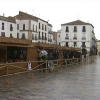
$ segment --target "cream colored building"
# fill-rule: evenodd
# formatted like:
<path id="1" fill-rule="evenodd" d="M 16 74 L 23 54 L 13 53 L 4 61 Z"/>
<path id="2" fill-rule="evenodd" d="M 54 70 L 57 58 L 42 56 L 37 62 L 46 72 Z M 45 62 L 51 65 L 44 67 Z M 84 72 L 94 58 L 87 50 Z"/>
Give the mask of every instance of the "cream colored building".
<path id="1" fill-rule="evenodd" d="M 100 51 L 100 40 L 97 40 L 97 55 Z"/>

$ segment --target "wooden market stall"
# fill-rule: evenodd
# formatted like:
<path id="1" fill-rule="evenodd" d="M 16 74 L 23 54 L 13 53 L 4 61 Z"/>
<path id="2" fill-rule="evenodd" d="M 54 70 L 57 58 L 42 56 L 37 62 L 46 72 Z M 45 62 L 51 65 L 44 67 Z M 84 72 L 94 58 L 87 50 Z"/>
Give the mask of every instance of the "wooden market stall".
<path id="1" fill-rule="evenodd" d="M 30 64 L 32 64 L 32 68 L 36 67 L 38 64 L 37 59 L 38 61 L 38 52 L 39 54 L 38 50 L 40 49 L 40 50 L 44 49 L 48 51 L 49 52 L 55 53 L 53 52 L 57 51 L 58 54 L 57 55 L 56 59 L 58 59 L 59 60 L 59 64 L 61 59 L 63 59 L 63 51 L 65 50 L 69 51 L 73 51 L 71 47 L 62 47 L 59 45 L 54 44 L 40 43 L 31 43 L 31 41 L 24 39 L 9 38 L 7 37 L 0 37 L 0 75 L 4 75 L 7 74 L 7 69 L 6 71 L 7 67 L 6 66 L 9 66 L 9 71 L 10 75 L 12 73 L 16 73 L 20 72 L 27 71 L 28 63 L 29 61 L 33 62 Z M 77 49 L 76 49 L 77 52 L 79 50 Z M 3 67 L 1 66 L 5 66 L 6 67 Z M 7 64 L 10 63 L 9 65 Z M 75 49 L 73 50 L 75 51 Z"/>

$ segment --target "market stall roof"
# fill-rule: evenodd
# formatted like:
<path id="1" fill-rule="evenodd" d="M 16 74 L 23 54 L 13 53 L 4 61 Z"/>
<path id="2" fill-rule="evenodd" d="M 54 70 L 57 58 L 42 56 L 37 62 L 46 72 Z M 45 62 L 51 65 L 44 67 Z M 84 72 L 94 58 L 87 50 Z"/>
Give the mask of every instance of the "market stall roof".
<path id="1" fill-rule="evenodd" d="M 23 45 L 11 44 L 0 44 L 0 46 L 13 46 L 24 47 L 33 47 L 35 46 L 29 45 Z"/>

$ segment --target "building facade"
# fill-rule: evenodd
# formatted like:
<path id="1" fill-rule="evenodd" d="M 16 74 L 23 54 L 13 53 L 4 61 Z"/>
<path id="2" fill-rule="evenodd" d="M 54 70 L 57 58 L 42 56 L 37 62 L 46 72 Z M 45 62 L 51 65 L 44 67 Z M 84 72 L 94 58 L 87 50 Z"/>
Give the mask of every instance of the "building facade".
<path id="1" fill-rule="evenodd" d="M 52 25 L 47 22 L 49 21 L 46 21 L 32 15 L 19 11 L 19 14 L 13 17 L 8 16 L 10 17 L 8 17 L 0 16 L 0 34 L 1 32 L 0 36 L 9 37 L 23 39 L 27 39 L 31 41 L 29 42 L 35 42 L 48 43 L 52 44 L 53 42 L 52 27 Z"/>
<path id="2" fill-rule="evenodd" d="M 96 54 L 96 40 L 94 30 L 94 26 L 92 24 L 84 22 L 80 20 L 77 20 L 75 21 L 63 24 L 61 24 L 61 31 L 60 29 L 57 33 L 57 38 L 58 44 L 62 46 L 73 47 L 77 47 L 82 49 L 82 54 L 92 54 L 90 55 Z"/>

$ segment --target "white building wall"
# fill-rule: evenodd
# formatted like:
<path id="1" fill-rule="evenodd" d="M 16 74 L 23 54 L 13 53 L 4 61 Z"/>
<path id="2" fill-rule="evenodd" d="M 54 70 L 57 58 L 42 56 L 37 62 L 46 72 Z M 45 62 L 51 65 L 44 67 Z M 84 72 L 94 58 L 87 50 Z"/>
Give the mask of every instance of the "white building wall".
<path id="1" fill-rule="evenodd" d="M 16 25 L 17 33 L 19 33 L 19 38 L 21 38 L 20 33 L 21 27 L 21 23 L 20 25 L 21 21 L 21 20 L 16 19 Z M 17 29 L 17 24 L 19 24 L 19 29 Z"/>
<path id="2" fill-rule="evenodd" d="M 89 52 L 91 47 L 92 49 L 92 45 L 96 44 L 94 42 L 93 40 L 92 42 L 92 37 L 95 37 L 95 34 L 92 33 L 92 30 L 94 30 L 92 26 L 90 25 L 63 25 L 61 27 L 61 33 L 57 32 L 58 33 L 57 36 L 57 42 L 61 42 L 61 46 L 65 46 L 66 42 L 68 42 L 69 46 L 69 47 L 73 47 L 74 42 L 77 42 L 77 47 L 82 48 L 81 45 L 82 47 L 82 42 L 85 42 L 85 44 L 87 48 L 86 48 Z M 82 32 L 82 30 L 83 26 L 85 26 L 86 30 L 86 32 Z M 74 30 L 74 26 L 77 26 L 77 32 L 72 31 Z M 70 28 L 69 29 L 69 32 L 66 32 L 66 27 Z M 65 39 L 66 35 L 67 33 L 69 38 L 70 39 Z M 78 39 L 72 39 L 74 38 L 74 34 L 76 34 L 77 38 Z M 85 36 L 86 40 L 82 40 L 82 37 Z M 60 38 L 59 36 L 60 34 Z"/>
<path id="3" fill-rule="evenodd" d="M 25 38 L 28 39 L 28 31 L 25 31 L 30 29 L 29 28 L 29 20 L 18 20 L 17 18 L 16 23 L 16 39 L 17 37 L 17 33 L 19 33 L 19 38 L 23 38 L 22 37 L 23 32 L 25 34 Z M 17 24 L 19 24 L 19 30 L 17 30 Z M 25 24 L 25 29 L 24 31 L 23 28 L 23 24 Z"/>
<path id="4" fill-rule="evenodd" d="M 40 19 L 38 19 L 38 34 L 40 31 L 40 35 L 42 38 L 42 32 L 44 37 L 45 37 L 45 32 L 46 34 L 47 39 L 48 39 L 48 23 L 47 22 Z M 43 40 L 42 39 L 38 41 L 45 43 L 48 43 L 48 40 Z M 44 29 L 42 31 L 42 25 L 44 25 Z M 45 24 L 46 26 L 46 32 L 45 30 Z M 40 30 L 39 27 L 39 22 L 40 24 Z"/>
<path id="5" fill-rule="evenodd" d="M 51 41 L 48 41 L 48 43 L 53 44 L 53 35 L 52 30 L 52 26 L 48 25 L 48 40 L 51 39 Z M 52 34 L 49 34 L 50 31 Z"/>
<path id="6" fill-rule="evenodd" d="M 5 32 L 5 37 L 8 37 L 7 30 L 7 21 L 4 21 L 0 20 L 0 27 L 1 25 L 0 30 L 0 35 L 1 37 L 1 32 Z M 4 23 L 4 30 L 2 30 L 2 23 Z"/>
<path id="7" fill-rule="evenodd" d="M 21 20 L 20 23 L 20 30 L 23 30 L 23 24 L 25 24 L 25 30 L 29 30 L 29 20 Z"/>
<path id="8" fill-rule="evenodd" d="M 17 31 L 16 23 L 7 22 L 7 37 L 11 37 L 10 36 L 11 33 L 13 38 L 17 38 L 17 33 L 16 35 Z M 13 30 L 11 32 L 10 29 L 10 23 L 12 26 Z"/>

